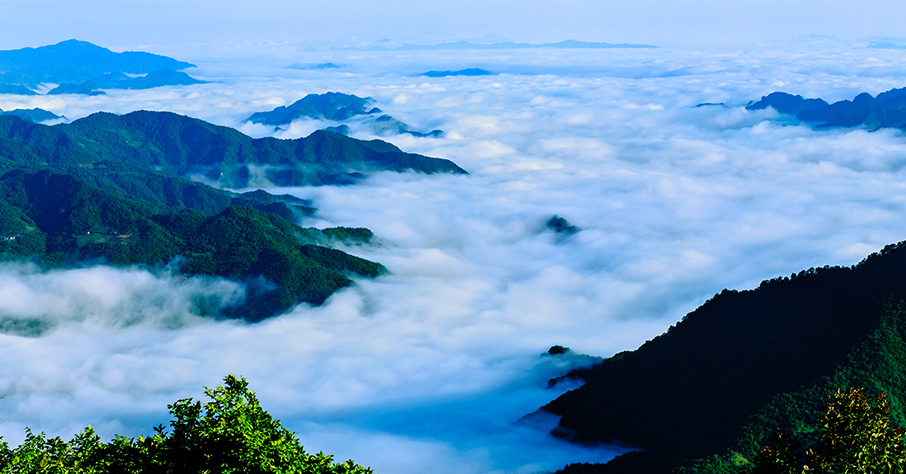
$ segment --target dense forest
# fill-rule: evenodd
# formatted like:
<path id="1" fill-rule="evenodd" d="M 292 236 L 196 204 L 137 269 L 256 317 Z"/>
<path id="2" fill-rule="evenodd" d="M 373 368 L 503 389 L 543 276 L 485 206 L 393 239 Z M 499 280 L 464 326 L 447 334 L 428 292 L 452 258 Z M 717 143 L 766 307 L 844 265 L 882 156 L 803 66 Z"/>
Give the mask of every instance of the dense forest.
<path id="1" fill-rule="evenodd" d="M 603 465 L 571 465 L 564 472 L 638 473 L 697 472 L 750 473 L 757 454 L 776 427 L 787 429 L 805 443 L 817 443 L 823 402 L 837 390 L 863 386 L 869 395 L 888 394 L 892 425 L 906 426 L 906 273 L 906 242 L 889 246 L 852 267 L 814 268 L 785 277 L 764 281 L 757 289 L 744 291 L 723 290 L 667 331 L 633 351 L 619 353 L 595 367 L 569 374 L 587 381 L 584 386 L 566 393 L 543 408 L 561 417 L 554 434 L 581 442 L 617 443 L 638 448 Z"/>
<path id="2" fill-rule="evenodd" d="M 204 403 L 190 399 L 182 399 L 168 406 L 173 419 L 167 428 L 162 424 L 155 427 L 153 435 L 132 437 L 116 436 L 106 444 L 89 426 L 69 441 L 27 431 L 25 441 L 14 449 L 0 439 L 0 473 L 32 473 L 55 474 L 85 473 L 96 474 L 181 473 L 370 474 L 374 471 L 353 461 L 335 462 L 332 455 L 307 453 L 294 434 L 284 427 L 262 408 L 254 392 L 248 389 L 248 383 L 244 378 L 231 375 L 224 378 L 224 384 L 204 391 L 211 401 Z"/>

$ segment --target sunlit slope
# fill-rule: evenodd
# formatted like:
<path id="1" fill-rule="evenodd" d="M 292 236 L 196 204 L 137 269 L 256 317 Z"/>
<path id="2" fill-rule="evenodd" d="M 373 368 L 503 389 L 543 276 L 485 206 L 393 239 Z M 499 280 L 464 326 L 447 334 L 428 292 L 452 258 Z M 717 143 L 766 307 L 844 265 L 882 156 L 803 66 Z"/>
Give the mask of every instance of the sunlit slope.
<path id="1" fill-rule="evenodd" d="M 307 137 L 291 140 L 268 138 L 253 139 L 234 129 L 215 125 L 196 119 L 167 112 L 139 111 L 120 116 L 108 113 L 96 113 L 67 125 L 44 126 L 12 117 L 0 117 L 0 136 L 31 146 L 63 148 L 81 154 L 81 164 L 110 160 L 176 174 L 201 178 L 219 186 L 237 188 L 258 185 L 296 186 L 352 183 L 368 173 L 378 171 L 413 171 L 425 173 L 466 173 L 451 161 L 403 152 L 392 144 L 380 140 L 362 141 L 325 131 L 317 131 Z"/>
<path id="2" fill-rule="evenodd" d="M 156 204 L 115 195 L 88 184 L 73 176 L 49 171 L 28 172 L 20 170 L 6 173 L 0 180 L 0 191 L 6 199 L 0 200 L 0 252 L 7 258 L 36 258 L 47 265 L 68 267 L 86 262 L 99 262 L 117 265 L 164 265 L 179 256 L 186 260 L 177 268 L 180 273 L 219 276 L 245 283 L 247 293 L 243 304 L 230 308 L 212 308 L 216 315 L 257 320 L 279 313 L 300 302 L 319 304 L 338 289 L 352 284 L 347 275 L 377 276 L 383 269 L 380 265 L 342 252 L 312 245 L 345 237 L 360 240 L 371 236 L 366 229 L 323 231 L 302 228 L 276 215 L 244 206 L 230 206 L 214 216 L 183 208 L 170 208 Z"/>
<path id="3" fill-rule="evenodd" d="M 894 421 L 902 425 L 906 420 L 906 312 L 896 306 L 906 295 L 906 244 L 900 242 L 852 267 L 823 267 L 763 282 L 755 291 L 722 291 L 662 335 L 633 351 L 617 354 L 594 369 L 574 374 L 588 381 L 586 385 L 565 394 L 544 408 L 561 417 L 558 433 L 581 441 L 600 442 L 619 441 L 645 450 L 620 456 L 604 466 L 571 466 L 569 472 L 665 472 L 696 459 L 718 454 L 692 472 L 717 472 L 718 468 L 742 471 L 773 427 L 786 426 L 807 437 L 814 436 L 821 405 L 829 391 L 839 387 L 862 386 L 891 395 Z"/>

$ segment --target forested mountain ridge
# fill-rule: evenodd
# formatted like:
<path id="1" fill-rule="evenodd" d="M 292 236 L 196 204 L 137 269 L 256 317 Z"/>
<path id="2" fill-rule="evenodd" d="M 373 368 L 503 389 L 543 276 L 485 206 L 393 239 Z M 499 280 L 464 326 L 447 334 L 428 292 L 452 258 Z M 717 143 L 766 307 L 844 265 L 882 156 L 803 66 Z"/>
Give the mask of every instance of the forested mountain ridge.
<path id="1" fill-rule="evenodd" d="M 46 170 L 34 172 L 15 170 L 2 175 L 0 186 L 0 253 L 7 258 L 38 258 L 41 263 L 52 266 L 72 266 L 80 262 L 100 260 L 115 265 L 164 265 L 180 256 L 186 260 L 179 268 L 180 273 L 218 276 L 246 283 L 246 297 L 239 306 L 228 308 L 201 308 L 201 312 L 214 310 L 213 316 L 235 317 L 256 321 L 279 313 L 300 302 L 320 304 L 336 290 L 352 283 L 347 274 L 374 277 L 384 271 L 382 265 L 317 245 L 336 240 L 364 241 L 372 235 L 365 229 L 304 229 L 276 215 L 241 205 L 230 206 L 214 216 L 183 208 L 173 208 L 115 195 L 88 184 L 73 176 Z"/>
<path id="2" fill-rule="evenodd" d="M 446 172 L 460 174 L 467 173 L 451 161 L 404 152 L 391 144 L 380 140 L 362 141 L 325 131 L 317 131 L 305 138 L 290 140 L 267 138 L 253 139 L 232 128 L 219 126 L 201 120 L 166 112 L 138 111 L 123 115 L 96 113 L 68 124 L 45 126 L 13 117 L 0 117 L 0 136 L 32 147 L 54 147 L 68 149 L 68 160 L 84 164 L 107 160 L 163 171 L 181 176 L 200 176 L 219 186 L 238 188 L 262 184 L 293 186 L 353 183 L 370 172 L 385 170 L 402 172 L 408 170 L 426 173 Z M 79 158 L 73 158 L 72 152 L 79 153 Z"/>
<path id="3" fill-rule="evenodd" d="M 814 437 L 821 402 L 835 388 L 863 387 L 890 395 L 893 423 L 906 426 L 906 311 L 900 302 L 906 299 L 906 242 L 887 247 L 854 266 L 815 268 L 785 277 L 764 281 L 757 289 L 744 291 L 723 290 L 667 331 L 633 351 L 619 353 L 594 368 L 572 373 L 587 383 L 550 403 L 543 409 L 561 417 L 555 434 L 584 442 L 618 442 L 644 450 L 624 454 L 603 465 L 572 465 L 565 472 L 637 473 L 698 472 L 750 472 L 753 457 L 775 426 L 792 428 L 799 437 Z"/>

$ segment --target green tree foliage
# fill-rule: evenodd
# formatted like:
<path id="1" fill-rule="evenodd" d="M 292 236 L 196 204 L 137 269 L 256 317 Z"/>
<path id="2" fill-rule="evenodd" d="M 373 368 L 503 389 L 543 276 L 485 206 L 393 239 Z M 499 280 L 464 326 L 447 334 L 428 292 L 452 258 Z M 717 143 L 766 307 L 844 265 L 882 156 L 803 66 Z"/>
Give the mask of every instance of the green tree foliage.
<path id="1" fill-rule="evenodd" d="M 89 426 L 67 443 L 59 438 L 47 438 L 43 433 L 36 435 L 27 429 L 26 440 L 13 450 L 5 443 L 0 443 L 0 473 L 36 473 L 59 474 L 82 473 L 98 474 L 115 473 L 206 473 L 229 474 L 239 473 L 310 474 L 372 474 L 372 470 L 353 461 L 335 462 L 332 456 L 322 453 L 310 454 L 305 451 L 294 434 L 284 427 L 261 407 L 254 392 L 250 391 L 245 378 L 229 375 L 214 389 L 206 388 L 205 393 L 210 401 L 203 404 L 189 399 L 180 400 L 168 406 L 172 417 L 169 433 L 162 425 L 156 427 L 154 436 L 117 437 L 105 444 Z"/>
<path id="2" fill-rule="evenodd" d="M 906 446 L 903 442 L 904 428 L 890 428 L 888 415 L 890 408 L 887 397 L 882 393 L 873 398 L 865 394 L 863 388 L 846 390 L 839 390 L 829 396 L 820 424 L 823 435 L 820 443 L 815 447 L 807 449 L 803 455 L 791 432 L 778 429 L 771 440 L 774 444 L 764 448 L 755 459 L 756 467 L 752 474 L 795 474 L 799 473 L 838 474 L 856 474 L 860 473 L 891 474 L 903 473 L 906 468 Z"/>

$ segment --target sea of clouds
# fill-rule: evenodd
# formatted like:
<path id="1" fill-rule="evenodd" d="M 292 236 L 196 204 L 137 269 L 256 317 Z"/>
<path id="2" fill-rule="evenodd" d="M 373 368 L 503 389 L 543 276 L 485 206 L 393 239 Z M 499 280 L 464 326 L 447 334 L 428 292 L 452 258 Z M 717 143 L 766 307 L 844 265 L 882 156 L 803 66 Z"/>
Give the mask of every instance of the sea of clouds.
<path id="1" fill-rule="evenodd" d="M 25 426 L 68 437 L 90 423 L 103 435 L 144 433 L 169 420 L 165 405 L 183 397 L 203 398 L 202 386 L 214 386 L 228 373 L 244 374 L 266 408 L 299 435 L 307 449 L 355 459 L 385 474 L 553 471 L 570 462 L 607 461 L 620 447 L 578 447 L 547 436 L 552 419 L 519 420 L 574 385 L 547 387 L 547 380 L 591 360 L 577 355 L 546 356 L 551 344 L 569 346 L 577 353 L 605 356 L 636 347 L 660 333 L 723 288 L 748 289 L 763 280 L 816 266 L 853 264 L 887 244 L 906 239 L 906 137 L 898 130 L 813 130 L 767 111 L 747 112 L 743 105 L 777 89 L 832 101 L 906 86 L 906 53 L 821 38 L 807 38 L 775 43 L 698 48 L 674 46 L 645 50 L 538 50 L 463 52 L 308 52 L 274 46 L 260 54 L 181 55 L 200 66 L 189 73 L 214 83 L 140 91 L 110 91 L 107 96 L 0 97 L 1 109 L 41 107 L 75 120 L 95 111 L 167 110 L 238 128 L 253 136 L 300 137 L 326 124 L 302 120 L 280 130 L 242 122 L 251 113 L 289 104 L 307 94 L 334 91 L 373 97 L 377 106 L 417 130 L 444 129 L 444 138 L 376 137 L 353 125 L 353 137 L 387 139 L 406 151 L 451 159 L 471 173 L 463 176 L 380 173 L 354 186 L 271 189 L 313 200 L 320 212 L 302 226 L 364 226 L 376 232 L 375 244 L 343 249 L 385 265 L 391 273 L 338 292 L 321 307 L 298 306 L 287 314 L 256 324 L 205 319 L 191 314 L 193 303 L 229 304 L 242 296 L 241 286 L 216 279 L 184 278 L 163 269 L 114 269 L 96 266 L 44 273 L 27 264 L 0 265 L 0 318 L 23 322 L 0 337 L 0 435 L 13 444 L 22 440 Z M 494 76 L 426 78 L 422 71 L 479 67 L 500 73 Z M 555 214 L 582 229 L 574 235 L 557 234 L 544 225 Z M 341 67 L 327 69 L 287 67 L 327 62 Z"/>

